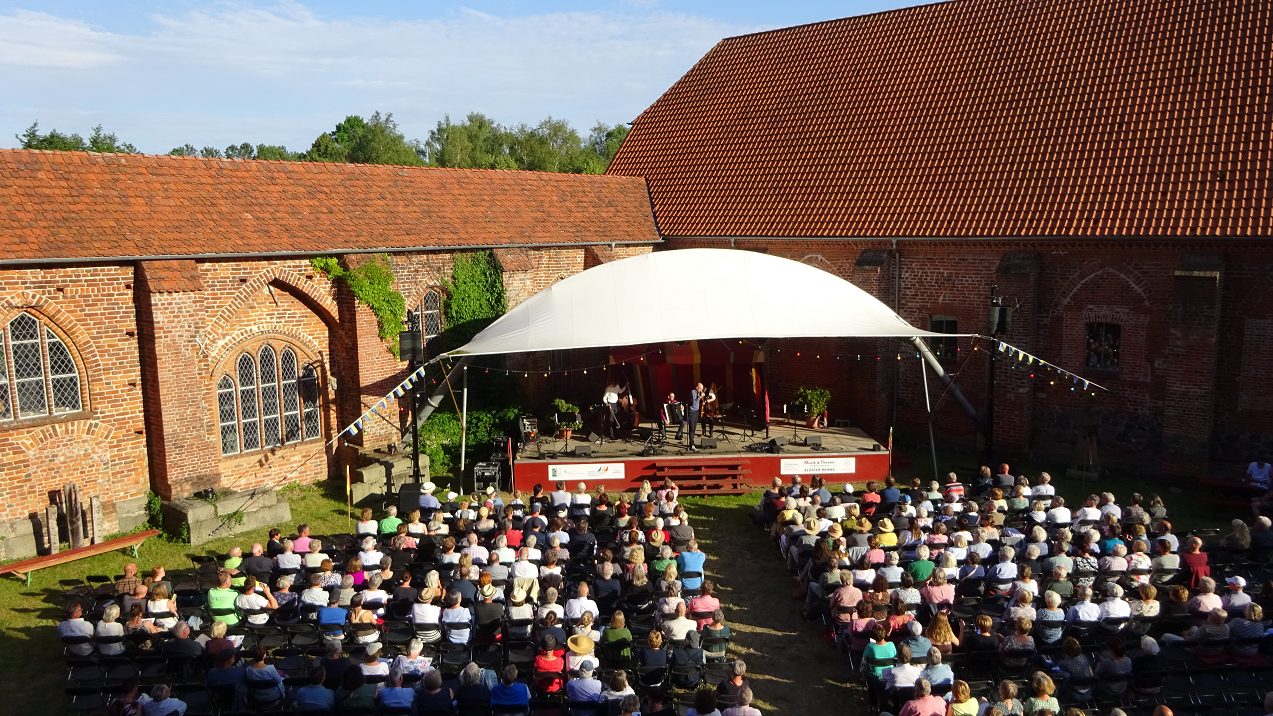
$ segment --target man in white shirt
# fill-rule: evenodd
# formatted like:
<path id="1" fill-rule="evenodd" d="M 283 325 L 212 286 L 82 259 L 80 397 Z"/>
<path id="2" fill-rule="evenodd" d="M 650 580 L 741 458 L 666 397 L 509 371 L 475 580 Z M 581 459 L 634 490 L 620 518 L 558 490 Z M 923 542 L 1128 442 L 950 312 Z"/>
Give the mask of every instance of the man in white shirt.
<path id="1" fill-rule="evenodd" d="M 302 605 L 314 605 L 321 608 L 327 605 L 329 594 L 327 590 L 322 588 L 322 578 L 321 574 L 313 574 L 309 576 L 309 587 L 301 592 L 300 599 Z"/>
<path id="2" fill-rule="evenodd" d="M 507 565 L 511 565 L 517 558 L 517 552 L 507 545 L 507 538 L 503 534 L 496 537 L 494 544 L 495 548 L 492 554 L 492 561 Z"/>
<path id="3" fill-rule="evenodd" d="M 168 716 L 172 714 L 184 715 L 188 706 L 182 701 L 170 696 L 170 690 L 169 686 L 161 684 L 154 687 L 151 693 L 151 700 L 143 706 L 144 716 Z"/>
<path id="4" fill-rule="evenodd" d="M 978 527 L 972 531 L 973 541 L 968 547 L 968 551 L 977 554 L 984 562 L 993 552 L 993 546 L 985 542 L 985 529 Z"/>
<path id="5" fill-rule="evenodd" d="M 489 550 L 478 544 L 478 538 L 476 534 L 470 533 L 467 538 L 468 544 L 460 552 L 470 556 L 474 564 L 481 566 L 486 565 L 489 560 Z"/>
<path id="6" fill-rule="evenodd" d="M 245 582 L 244 593 L 235 598 L 235 607 L 241 611 L 246 611 L 262 609 L 276 610 L 279 606 L 270 591 L 268 585 L 256 583 L 255 578 L 249 576 Z M 254 625 L 265 625 L 268 621 L 269 615 L 265 613 L 247 615 L 247 621 Z M 250 586 L 260 589 L 261 593 L 256 593 Z"/>
<path id="7" fill-rule="evenodd" d="M 1065 505 L 1064 497 L 1059 496 L 1054 496 L 1052 502 L 1052 508 L 1047 511 L 1049 524 L 1061 526 L 1069 526 L 1073 520 L 1071 512 Z"/>
<path id="8" fill-rule="evenodd" d="M 1101 518 L 1101 512 L 1096 506 L 1096 502 L 1089 498 L 1084 503 L 1073 515 L 1073 525 L 1076 526 L 1085 521 L 1098 522 Z"/>
<path id="9" fill-rule="evenodd" d="M 697 630 L 697 622 L 686 617 L 687 605 L 683 602 L 677 605 L 677 614 L 676 618 L 664 621 L 662 625 L 663 632 L 668 639 L 677 640 L 683 640 L 689 632 Z"/>
<path id="10" fill-rule="evenodd" d="M 571 503 L 572 497 L 570 493 L 564 489 L 564 481 L 557 481 L 555 485 L 557 489 L 550 493 L 550 500 L 553 507 L 556 508 L 562 506 L 568 507 Z"/>
<path id="11" fill-rule="evenodd" d="M 72 603 L 66 609 L 66 620 L 60 623 L 57 628 L 60 637 L 94 637 L 94 626 L 82 618 L 82 606 L 78 603 Z M 68 646 L 68 652 L 77 656 L 87 656 L 92 654 L 94 644 L 90 641 L 82 644 Z"/>
<path id="12" fill-rule="evenodd" d="M 1107 599 L 1099 605 L 1099 616 L 1102 620 L 1110 618 L 1123 618 L 1132 616 L 1129 602 L 1122 599 L 1123 591 L 1119 585 L 1109 582 L 1106 586 Z"/>
<path id="13" fill-rule="evenodd" d="M 1038 484 L 1033 487 L 1030 494 L 1032 498 L 1051 497 L 1055 495 L 1055 488 L 1050 485 L 1050 475 L 1045 472 L 1040 475 Z"/>
<path id="14" fill-rule="evenodd" d="M 910 664 L 912 656 L 910 647 L 902 644 L 897 651 L 897 665 L 885 669 L 882 674 L 887 691 L 897 688 L 911 688 L 919 678 L 922 670 L 918 667 Z"/>
<path id="15" fill-rule="evenodd" d="M 538 567 L 528 561 L 530 551 L 526 548 L 522 548 L 518 554 L 518 560 L 512 564 L 510 572 L 513 579 L 538 579 Z"/>
<path id="16" fill-rule="evenodd" d="M 1075 594 L 1079 601 L 1068 609 L 1066 620 L 1068 624 L 1097 622 L 1100 618 L 1100 607 L 1091 603 L 1092 591 L 1090 587 L 1083 586 L 1075 590 Z"/>
<path id="17" fill-rule="evenodd" d="M 1018 575 L 1017 565 L 1013 560 L 1016 551 L 1010 547 L 1004 547 L 1000 550 L 999 557 L 1000 561 L 992 565 L 986 567 L 987 582 L 1008 582 L 1016 579 Z"/>
<path id="18" fill-rule="evenodd" d="M 303 562 L 302 556 L 294 552 L 295 545 L 292 540 L 288 539 L 282 542 L 283 549 L 284 551 L 275 557 L 275 563 L 280 570 L 287 569 L 301 569 Z"/>
<path id="19" fill-rule="evenodd" d="M 1106 514 L 1114 514 L 1117 520 L 1122 520 L 1122 512 L 1120 507 L 1115 503 L 1115 499 L 1111 492 L 1105 492 L 1100 494 L 1100 502 L 1099 507 L 1102 517 Z"/>
<path id="20" fill-rule="evenodd" d="M 578 586 L 577 597 L 573 599 L 568 600 L 565 606 L 565 619 L 574 621 L 580 618 L 585 611 L 591 612 L 594 618 L 599 616 L 599 608 L 595 601 L 589 598 L 589 588 L 587 583 L 581 582 Z"/>

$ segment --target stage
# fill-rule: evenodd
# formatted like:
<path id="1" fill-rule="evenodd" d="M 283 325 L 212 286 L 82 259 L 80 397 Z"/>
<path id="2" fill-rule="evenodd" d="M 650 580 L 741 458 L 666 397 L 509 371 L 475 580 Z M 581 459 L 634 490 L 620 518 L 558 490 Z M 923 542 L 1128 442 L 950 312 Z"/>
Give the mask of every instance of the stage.
<path id="1" fill-rule="evenodd" d="M 585 482 L 591 492 L 600 484 L 612 491 L 635 490 L 646 478 L 655 484 L 668 477 L 679 483 L 704 485 L 703 492 L 732 492 L 767 487 L 775 476 L 789 483 L 792 476 L 820 476 L 830 483 L 882 480 L 889 472 L 889 452 L 857 428 L 826 428 L 811 430 L 799 425 L 795 439 L 791 424 L 770 425 L 769 438 L 786 438 L 787 442 L 780 453 L 749 451 L 748 444 L 766 442 L 764 430 L 742 437 L 741 426 L 726 425 L 729 440 L 721 440 L 720 426 L 716 431 L 719 447 L 690 452 L 683 441 L 679 444 L 672 441 L 675 431 L 668 431 L 668 442 L 653 455 L 641 455 L 647 443 L 634 435 L 631 440 L 592 444 L 592 456 L 579 458 L 571 454 L 576 447 L 590 445 L 586 437 L 573 437 L 568 442 L 558 438 L 543 438 L 522 448 L 514 459 L 514 481 L 516 488 L 529 493 L 537 483 L 550 492 L 558 479 L 566 482 L 568 491 L 574 492 L 578 482 Z M 822 437 L 823 449 L 806 446 L 802 441 L 807 435 Z M 650 436 L 650 427 L 642 427 L 639 435 Z"/>

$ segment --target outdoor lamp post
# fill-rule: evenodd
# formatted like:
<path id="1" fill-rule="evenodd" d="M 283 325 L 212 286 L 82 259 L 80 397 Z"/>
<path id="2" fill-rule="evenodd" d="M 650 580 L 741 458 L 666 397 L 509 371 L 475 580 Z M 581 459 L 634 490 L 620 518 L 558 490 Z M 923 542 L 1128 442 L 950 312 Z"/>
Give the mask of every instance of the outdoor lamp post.
<path id="1" fill-rule="evenodd" d="M 399 353 L 402 359 L 408 360 L 409 370 L 413 374 L 424 360 L 421 324 L 421 314 L 416 311 L 407 311 L 406 330 L 399 332 Z M 411 390 L 410 429 L 412 436 L 412 482 L 420 483 L 418 422 L 419 398 L 418 390 L 421 380 L 413 380 Z"/>

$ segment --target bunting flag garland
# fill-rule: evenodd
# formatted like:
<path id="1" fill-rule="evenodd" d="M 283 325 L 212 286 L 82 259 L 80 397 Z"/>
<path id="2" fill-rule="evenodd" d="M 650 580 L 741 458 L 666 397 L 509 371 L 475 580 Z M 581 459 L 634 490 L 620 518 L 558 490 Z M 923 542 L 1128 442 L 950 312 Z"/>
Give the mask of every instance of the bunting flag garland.
<path id="1" fill-rule="evenodd" d="M 353 436 L 357 435 L 361 430 L 365 430 L 367 424 L 373 416 L 382 417 L 381 410 L 405 395 L 416 381 L 425 377 L 426 366 L 422 366 L 408 376 L 362 415 L 338 434 L 338 436 L 346 434 Z"/>
<path id="2" fill-rule="evenodd" d="M 1050 372 L 1055 372 L 1061 374 L 1061 376 L 1070 378 L 1072 383 L 1076 385 L 1081 384 L 1084 390 L 1095 388 L 1108 392 L 1107 388 L 1082 377 L 1055 364 L 1051 363 L 1003 341 L 997 341 L 997 351 L 1033 367 L 1037 363 L 1039 367 Z"/>

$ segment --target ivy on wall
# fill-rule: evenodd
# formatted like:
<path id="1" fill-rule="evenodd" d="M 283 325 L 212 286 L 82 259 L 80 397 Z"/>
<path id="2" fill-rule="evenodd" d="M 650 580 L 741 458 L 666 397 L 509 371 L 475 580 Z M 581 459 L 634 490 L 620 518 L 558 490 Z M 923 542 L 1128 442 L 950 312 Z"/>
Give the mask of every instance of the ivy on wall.
<path id="1" fill-rule="evenodd" d="M 350 269 L 337 258 L 330 256 L 310 257 L 310 265 L 333 281 L 343 281 L 359 301 L 371 309 L 378 322 L 378 334 L 380 339 L 388 343 L 388 347 L 395 357 L 399 357 L 398 334 L 402 330 L 406 307 L 404 297 L 392 287 L 395 279 L 387 254 L 376 254 L 356 268 Z"/>
<path id="2" fill-rule="evenodd" d="M 501 267 L 492 251 L 484 250 L 470 253 L 456 253 L 453 257 L 452 277 L 444 282 L 446 293 L 443 305 L 446 329 L 443 335 L 444 348 L 449 351 L 462 345 L 508 310 Z"/>

